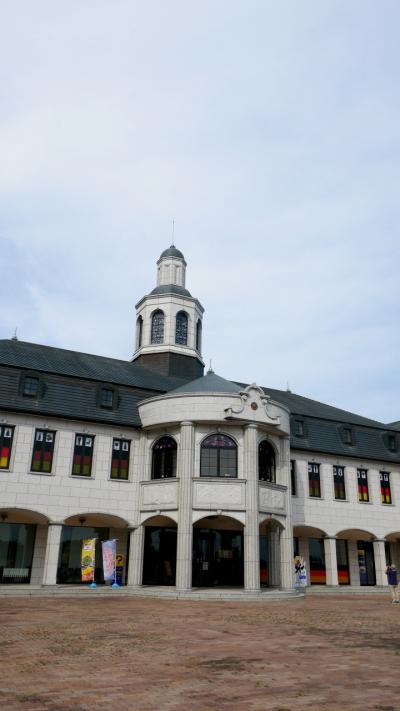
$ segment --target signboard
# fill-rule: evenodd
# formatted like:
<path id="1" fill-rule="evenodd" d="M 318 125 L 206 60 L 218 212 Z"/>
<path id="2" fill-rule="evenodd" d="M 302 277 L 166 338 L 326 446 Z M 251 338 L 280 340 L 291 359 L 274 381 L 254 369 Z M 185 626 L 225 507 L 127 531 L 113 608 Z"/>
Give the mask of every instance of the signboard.
<path id="1" fill-rule="evenodd" d="M 121 554 L 117 554 L 115 560 L 115 581 L 120 587 L 123 583 L 124 565 L 124 556 Z"/>
<path id="2" fill-rule="evenodd" d="M 103 575 L 105 581 L 114 581 L 115 577 L 116 550 L 116 539 L 104 541 L 102 543 L 103 569 Z"/>
<path id="3" fill-rule="evenodd" d="M 95 547 L 96 539 L 95 538 L 91 539 L 84 539 L 82 542 L 81 565 L 81 574 L 83 582 L 87 582 L 91 581 L 94 582 L 95 568 Z"/>
<path id="4" fill-rule="evenodd" d="M 303 587 L 307 586 L 307 575 L 306 566 L 304 558 L 300 556 L 296 556 L 294 560 L 295 576 L 295 587 Z"/>

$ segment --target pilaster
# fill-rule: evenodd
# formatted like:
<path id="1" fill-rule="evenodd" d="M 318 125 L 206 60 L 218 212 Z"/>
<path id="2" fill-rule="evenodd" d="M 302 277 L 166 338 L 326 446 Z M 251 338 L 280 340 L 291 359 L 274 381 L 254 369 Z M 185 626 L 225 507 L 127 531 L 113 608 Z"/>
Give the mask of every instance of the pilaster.
<path id="1" fill-rule="evenodd" d="M 145 531 L 144 526 L 140 526 L 129 530 L 129 560 L 127 581 L 127 585 L 134 586 L 139 586 L 142 584 L 143 566 L 144 536 Z"/>
<path id="2" fill-rule="evenodd" d="M 43 575 L 42 585 L 55 585 L 57 580 L 57 573 L 62 529 L 63 523 L 53 522 L 48 524 L 48 530 Z"/>
<path id="3" fill-rule="evenodd" d="M 178 503 L 179 513 L 177 537 L 176 585 L 177 590 L 190 590 L 192 586 L 192 543 L 193 537 L 192 514 L 192 501 L 194 462 L 194 434 L 195 428 L 193 423 L 189 421 L 181 422 L 178 469 L 179 483 Z"/>
<path id="4" fill-rule="evenodd" d="M 339 586 L 337 563 L 336 538 L 332 537 L 325 537 L 324 540 L 325 565 L 326 567 L 326 585 L 333 586 Z"/>
<path id="5" fill-rule="evenodd" d="M 373 541 L 374 558 L 375 560 L 376 586 L 383 586 L 387 585 L 387 577 L 385 572 L 386 566 L 385 541 L 377 539 Z"/>
<path id="6" fill-rule="evenodd" d="M 256 424 L 250 424 L 245 427 L 244 436 L 244 456 L 246 483 L 246 523 L 244 531 L 244 582 L 246 590 L 260 590 L 260 562 L 259 539 L 258 498 L 258 428 Z"/>

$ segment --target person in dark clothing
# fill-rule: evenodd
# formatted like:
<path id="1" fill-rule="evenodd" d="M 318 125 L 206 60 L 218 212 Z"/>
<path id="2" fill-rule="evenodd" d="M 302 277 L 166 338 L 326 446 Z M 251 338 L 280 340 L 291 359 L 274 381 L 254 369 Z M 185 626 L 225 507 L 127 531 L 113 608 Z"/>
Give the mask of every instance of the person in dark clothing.
<path id="1" fill-rule="evenodd" d="M 386 567 L 386 573 L 388 581 L 389 588 L 391 592 L 392 598 L 392 603 L 400 603 L 399 594 L 399 590 L 397 570 L 393 564 Z"/>

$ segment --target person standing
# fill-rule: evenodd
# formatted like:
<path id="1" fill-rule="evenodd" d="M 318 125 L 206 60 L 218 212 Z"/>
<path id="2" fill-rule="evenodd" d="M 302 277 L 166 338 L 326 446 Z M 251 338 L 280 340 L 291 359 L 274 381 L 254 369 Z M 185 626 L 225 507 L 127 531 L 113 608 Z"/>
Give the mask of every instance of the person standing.
<path id="1" fill-rule="evenodd" d="M 388 581 L 389 588 L 391 592 L 392 598 L 392 604 L 400 602 L 399 594 L 399 590 L 397 570 L 395 565 L 391 564 L 386 567 L 386 573 Z"/>

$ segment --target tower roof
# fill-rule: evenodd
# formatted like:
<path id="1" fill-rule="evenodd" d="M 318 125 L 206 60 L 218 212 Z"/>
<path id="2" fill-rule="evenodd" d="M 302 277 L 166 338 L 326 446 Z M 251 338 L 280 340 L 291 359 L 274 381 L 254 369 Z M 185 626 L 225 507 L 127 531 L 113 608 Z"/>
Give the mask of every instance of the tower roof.
<path id="1" fill-rule="evenodd" d="M 218 393 L 229 394 L 233 393 L 238 394 L 242 389 L 239 385 L 223 378 L 217 375 L 212 371 L 208 371 L 204 376 L 183 385 L 169 392 L 170 394 L 181 393 Z"/>
<path id="2" fill-rule="evenodd" d="M 179 250 L 172 244 L 170 247 L 162 252 L 159 259 L 171 257 L 179 258 L 185 260 L 183 253 Z"/>

